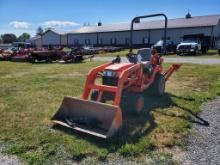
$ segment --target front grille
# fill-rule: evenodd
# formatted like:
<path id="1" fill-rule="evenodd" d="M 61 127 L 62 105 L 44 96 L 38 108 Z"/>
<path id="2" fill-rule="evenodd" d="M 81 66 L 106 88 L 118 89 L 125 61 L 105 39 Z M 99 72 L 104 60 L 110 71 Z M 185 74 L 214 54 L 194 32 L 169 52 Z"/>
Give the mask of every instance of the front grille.
<path id="1" fill-rule="evenodd" d="M 178 47 L 180 48 L 178 49 L 191 49 L 191 45 L 182 45 Z"/>
<path id="2" fill-rule="evenodd" d="M 103 77 L 102 81 L 103 85 L 113 86 L 117 86 L 118 84 L 118 78 L 117 77 L 113 77 L 103 76 Z"/>

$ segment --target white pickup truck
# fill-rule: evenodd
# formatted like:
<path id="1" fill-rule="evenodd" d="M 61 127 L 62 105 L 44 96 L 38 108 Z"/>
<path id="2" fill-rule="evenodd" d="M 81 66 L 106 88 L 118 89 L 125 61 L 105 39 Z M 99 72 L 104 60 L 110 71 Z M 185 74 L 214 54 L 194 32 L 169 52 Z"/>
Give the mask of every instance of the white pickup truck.
<path id="1" fill-rule="evenodd" d="M 176 48 L 177 55 L 184 54 L 182 53 L 186 53 L 190 54 L 195 55 L 200 51 L 202 51 L 201 41 L 198 39 L 188 39 L 181 42 L 181 43 L 177 45 L 177 50 Z"/>

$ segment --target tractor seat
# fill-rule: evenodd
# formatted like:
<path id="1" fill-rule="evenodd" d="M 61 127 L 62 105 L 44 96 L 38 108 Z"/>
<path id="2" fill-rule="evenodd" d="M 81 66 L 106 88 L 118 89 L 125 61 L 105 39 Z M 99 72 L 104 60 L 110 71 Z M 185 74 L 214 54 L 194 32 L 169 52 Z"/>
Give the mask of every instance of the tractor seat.
<path id="1" fill-rule="evenodd" d="M 142 59 L 141 61 L 143 62 L 148 61 L 152 60 L 151 59 L 151 49 L 149 48 L 143 48 L 138 50 L 137 54 L 141 55 Z"/>
<path id="2" fill-rule="evenodd" d="M 138 54 L 142 57 L 141 62 L 143 65 L 143 69 L 144 73 L 150 73 L 152 68 L 150 60 L 151 60 L 151 49 L 149 48 L 141 48 L 143 49 L 139 49 L 137 53 Z"/>

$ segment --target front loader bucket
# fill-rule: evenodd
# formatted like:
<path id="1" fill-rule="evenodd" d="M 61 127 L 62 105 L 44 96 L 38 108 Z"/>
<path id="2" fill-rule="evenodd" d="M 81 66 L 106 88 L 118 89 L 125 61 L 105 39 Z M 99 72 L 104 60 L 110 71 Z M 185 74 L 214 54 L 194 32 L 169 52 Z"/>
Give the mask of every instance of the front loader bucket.
<path id="1" fill-rule="evenodd" d="M 117 130 L 121 128 L 122 122 L 122 114 L 120 108 L 116 106 L 85 100 L 80 99 L 71 97 L 65 97 L 63 101 L 61 106 L 57 112 L 52 118 L 52 121 L 63 126 L 71 128 L 75 130 L 96 136 L 102 138 L 107 138 L 113 136 Z"/>

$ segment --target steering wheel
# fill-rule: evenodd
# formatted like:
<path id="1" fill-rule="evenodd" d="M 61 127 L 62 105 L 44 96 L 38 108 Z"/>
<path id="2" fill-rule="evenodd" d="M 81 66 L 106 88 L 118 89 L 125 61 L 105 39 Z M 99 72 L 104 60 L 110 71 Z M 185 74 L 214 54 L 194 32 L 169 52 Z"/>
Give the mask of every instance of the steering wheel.
<path id="1" fill-rule="evenodd" d="M 137 62 L 137 54 L 132 53 L 134 52 L 129 52 L 126 56 L 128 59 L 130 63 L 132 63 L 136 64 Z"/>

